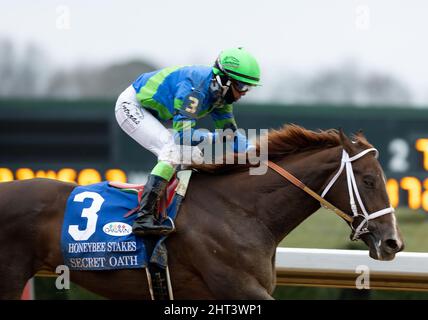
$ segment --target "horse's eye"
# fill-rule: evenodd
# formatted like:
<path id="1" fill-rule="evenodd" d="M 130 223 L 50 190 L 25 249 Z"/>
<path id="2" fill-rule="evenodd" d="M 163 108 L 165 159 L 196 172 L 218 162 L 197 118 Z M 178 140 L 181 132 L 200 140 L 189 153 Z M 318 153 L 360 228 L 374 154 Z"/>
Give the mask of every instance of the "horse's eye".
<path id="1" fill-rule="evenodd" d="M 363 178 L 363 182 L 366 187 L 369 188 L 375 188 L 375 184 L 376 184 L 375 178 L 371 175 L 365 175 Z"/>

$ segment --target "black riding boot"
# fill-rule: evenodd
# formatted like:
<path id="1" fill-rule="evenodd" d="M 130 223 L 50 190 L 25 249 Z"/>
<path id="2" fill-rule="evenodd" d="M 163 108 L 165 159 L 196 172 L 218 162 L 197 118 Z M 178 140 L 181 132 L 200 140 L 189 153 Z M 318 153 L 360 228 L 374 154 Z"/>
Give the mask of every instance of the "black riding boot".
<path id="1" fill-rule="evenodd" d="M 155 217 L 156 203 L 163 194 L 167 186 L 168 181 L 159 176 L 150 174 L 144 189 L 137 218 L 135 220 L 132 229 L 133 233 L 138 236 L 155 235 L 165 235 L 173 231 L 171 226 L 160 225 L 159 221 Z"/>

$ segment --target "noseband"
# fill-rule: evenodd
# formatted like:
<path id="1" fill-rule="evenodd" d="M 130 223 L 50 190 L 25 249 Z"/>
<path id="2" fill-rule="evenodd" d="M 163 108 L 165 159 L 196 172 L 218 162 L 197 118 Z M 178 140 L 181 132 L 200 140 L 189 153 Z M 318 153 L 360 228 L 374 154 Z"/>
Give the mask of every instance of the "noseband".
<path id="1" fill-rule="evenodd" d="M 374 148 L 369 148 L 352 157 L 343 149 L 342 155 L 341 166 L 335 175 L 326 187 L 320 196 L 287 171 L 271 161 L 266 162 L 268 166 L 295 185 L 303 190 L 319 201 L 323 207 L 331 210 L 349 222 L 353 231 L 350 238 L 355 241 L 359 239 L 362 234 L 369 233 L 368 226 L 369 221 L 390 213 L 394 213 L 394 209 L 390 207 L 369 214 L 365 208 L 360 196 L 356 182 L 352 166 L 352 162 L 362 157 L 368 153 L 374 151 L 377 159 L 378 151 Z M 346 168 L 347 183 L 351 209 L 353 216 L 351 217 L 324 199 L 324 197 L 338 179 L 344 169 Z M 361 216 L 362 220 L 361 223 L 355 229 L 353 225 L 354 219 Z M 354 194 L 355 194 L 362 213 L 359 213 L 357 205 L 355 201 Z"/>

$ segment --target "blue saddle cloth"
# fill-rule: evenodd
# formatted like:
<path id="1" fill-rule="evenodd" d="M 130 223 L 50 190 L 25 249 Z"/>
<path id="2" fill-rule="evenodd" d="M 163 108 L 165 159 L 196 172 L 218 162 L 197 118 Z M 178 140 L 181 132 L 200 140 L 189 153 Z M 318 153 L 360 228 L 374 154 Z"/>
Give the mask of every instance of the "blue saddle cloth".
<path id="1" fill-rule="evenodd" d="M 151 257 L 148 257 L 143 239 L 132 234 L 132 226 L 135 215 L 124 217 L 127 212 L 138 206 L 138 194 L 126 192 L 111 186 L 106 181 L 97 184 L 76 187 L 72 192 L 67 201 L 61 237 L 62 251 L 65 263 L 71 270 L 108 270 L 138 268 L 144 268 L 148 266 L 149 261 L 165 268 L 167 264 L 165 260 L 166 255 L 160 253 L 165 249 L 163 241 L 166 237 L 160 238 Z M 172 203 L 167 210 L 168 215 L 171 219 L 175 218 L 176 212 L 178 195 L 176 194 Z"/>

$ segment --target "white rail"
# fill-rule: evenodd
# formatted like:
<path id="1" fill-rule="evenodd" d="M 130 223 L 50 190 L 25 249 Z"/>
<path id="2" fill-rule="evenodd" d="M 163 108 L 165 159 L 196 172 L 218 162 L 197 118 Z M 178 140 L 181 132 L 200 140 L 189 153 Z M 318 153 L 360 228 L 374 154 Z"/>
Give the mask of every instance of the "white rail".
<path id="1" fill-rule="evenodd" d="M 404 252 L 398 253 L 393 261 L 378 261 L 369 257 L 368 251 L 354 250 L 313 249 L 291 248 L 277 248 L 276 258 L 277 285 L 316 286 L 350 288 L 356 288 L 357 277 L 361 275 L 362 269 L 369 270 L 369 285 L 371 289 L 407 290 L 428 291 L 428 253 Z M 48 272 L 39 272 L 37 276 L 56 276 L 58 275 Z"/>
<path id="2" fill-rule="evenodd" d="M 396 258 L 391 261 L 378 261 L 369 257 L 368 251 L 352 250 L 311 249 L 291 248 L 278 248 L 276 259 L 277 283 L 285 285 L 320 286 L 334 287 L 355 288 L 357 277 L 361 275 L 362 269 L 368 270 L 370 288 L 375 289 L 408 290 L 428 290 L 428 253 L 402 252 L 397 254 Z"/>

